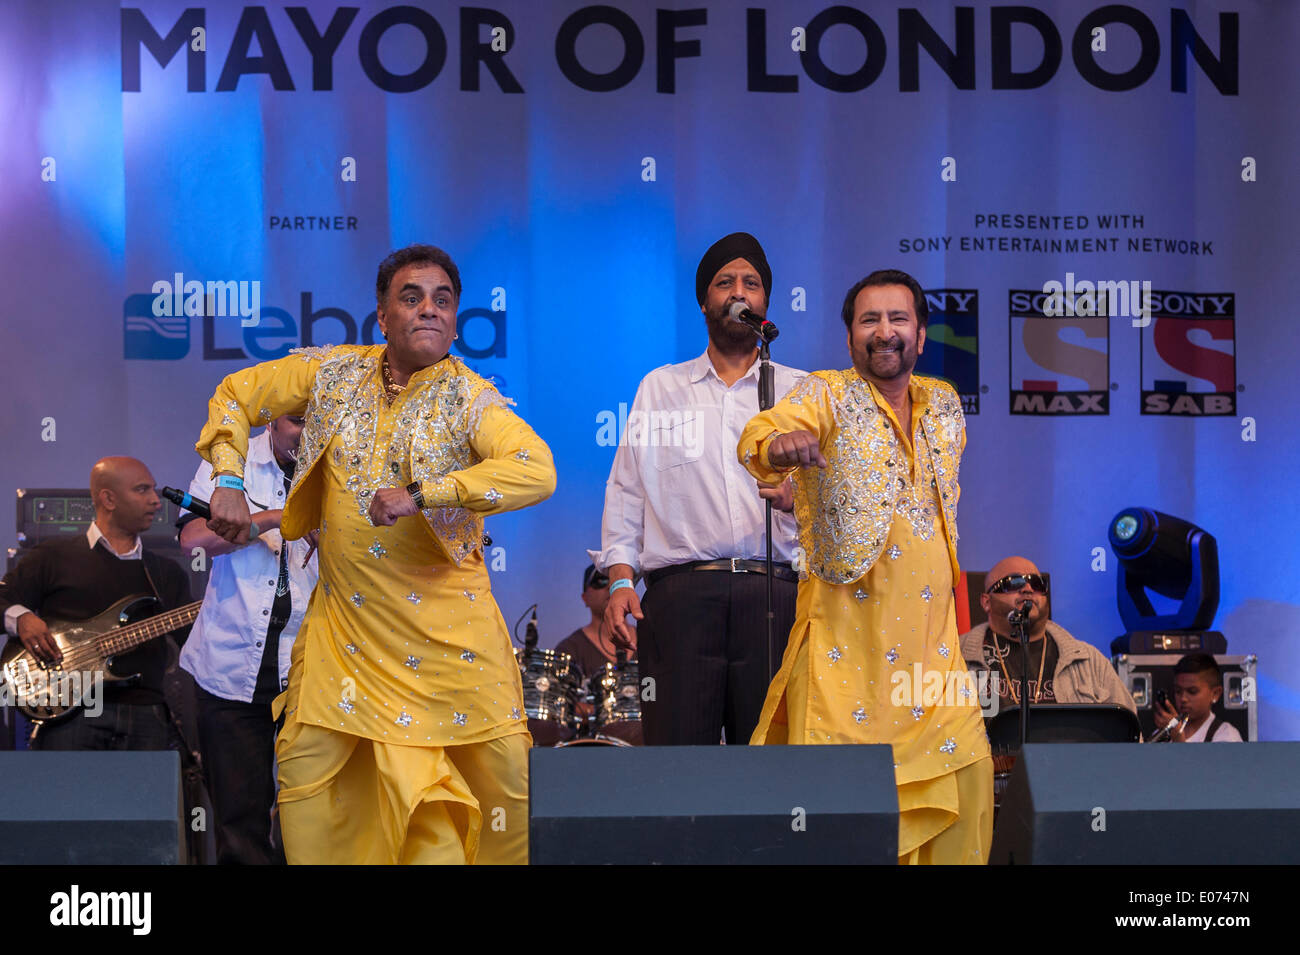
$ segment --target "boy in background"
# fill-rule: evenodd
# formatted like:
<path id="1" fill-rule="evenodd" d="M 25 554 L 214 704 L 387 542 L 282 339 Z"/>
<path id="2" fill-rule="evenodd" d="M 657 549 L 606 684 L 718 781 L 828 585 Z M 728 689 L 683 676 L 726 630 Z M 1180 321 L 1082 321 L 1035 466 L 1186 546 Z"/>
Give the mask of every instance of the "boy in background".
<path id="1" fill-rule="evenodd" d="M 1222 674 L 1212 655 L 1201 653 L 1184 655 L 1175 667 L 1174 703 L 1172 707 L 1166 702 L 1158 702 L 1155 709 L 1157 726 L 1164 726 L 1173 718 L 1187 721 L 1181 729 L 1175 729 L 1170 737 L 1172 742 L 1241 742 L 1242 738 L 1234 726 L 1213 713 L 1213 708 L 1220 700 L 1223 693 Z"/>

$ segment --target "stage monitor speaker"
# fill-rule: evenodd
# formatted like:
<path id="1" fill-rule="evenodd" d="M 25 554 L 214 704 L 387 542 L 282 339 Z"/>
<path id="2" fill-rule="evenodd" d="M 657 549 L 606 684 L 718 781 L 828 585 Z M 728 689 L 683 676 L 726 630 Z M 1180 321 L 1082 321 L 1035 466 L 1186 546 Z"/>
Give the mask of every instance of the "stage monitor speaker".
<path id="1" fill-rule="evenodd" d="M 573 746 L 530 749 L 530 854 L 533 864 L 794 864 L 798 863 L 897 864 L 898 809 L 892 751 L 888 745 L 680 746 L 676 747 Z"/>
<path id="2" fill-rule="evenodd" d="M 184 827 L 179 754 L 173 751 L 135 752 L 30 751 L 26 752 L 0 752 L 0 864 L 176 864 L 183 861 L 182 851 Z"/>
<path id="3" fill-rule="evenodd" d="M 997 864 L 1146 864 L 1169 865 L 1287 864 L 1300 863 L 1300 843 L 1286 835 L 1300 830 L 1300 742 L 1228 744 L 1028 744 L 1014 769 L 995 828 L 990 862 Z"/>

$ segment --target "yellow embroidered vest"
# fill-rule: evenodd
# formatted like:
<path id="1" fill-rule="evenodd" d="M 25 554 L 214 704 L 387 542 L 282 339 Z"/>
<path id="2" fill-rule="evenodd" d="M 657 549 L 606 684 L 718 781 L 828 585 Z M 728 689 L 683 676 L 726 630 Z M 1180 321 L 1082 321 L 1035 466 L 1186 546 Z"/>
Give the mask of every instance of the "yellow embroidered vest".
<path id="1" fill-rule="evenodd" d="M 911 476 L 905 450 L 887 414 L 878 407 L 868 383 L 853 370 L 819 371 L 808 375 L 787 399 L 796 403 L 828 397 L 834 420 L 833 431 L 822 439 L 821 448 L 829 467 L 802 468 L 794 473 L 795 510 L 804 565 L 800 572 L 836 585 L 854 582 L 867 573 L 882 553 L 895 514 L 912 520 L 915 528 L 924 517 L 909 503 Z M 920 422 L 931 460 L 918 462 L 922 474 L 929 475 L 939 500 L 942 529 L 946 534 L 954 583 L 960 573 L 956 559 L 958 472 L 965 424 L 960 399 L 950 385 L 936 378 L 915 375 L 911 380 L 925 390 L 927 405 Z M 924 446 L 912 436 L 917 455 L 925 453 Z"/>
<path id="2" fill-rule="evenodd" d="M 397 474 L 406 463 L 414 481 L 432 481 L 480 462 L 469 441 L 485 408 L 512 404 L 491 385 L 452 355 L 443 360 L 452 364 L 431 381 L 419 383 L 407 394 L 395 434 L 404 438 L 386 449 L 375 448 L 376 418 L 381 387 L 364 389 L 360 386 L 372 375 L 378 377 L 384 346 L 340 346 L 301 351 L 321 360 L 306 411 L 297 465 L 281 524 L 286 539 L 294 539 L 319 526 L 321 515 L 321 474 L 316 467 L 336 433 L 342 440 L 333 453 L 333 464 L 349 473 L 345 486 L 355 494 L 359 513 L 367 516 L 374 489 L 370 475 L 372 455 L 383 454 L 385 470 Z M 457 566 L 482 545 L 483 517 L 461 507 L 438 507 L 422 511 L 430 530 Z"/>

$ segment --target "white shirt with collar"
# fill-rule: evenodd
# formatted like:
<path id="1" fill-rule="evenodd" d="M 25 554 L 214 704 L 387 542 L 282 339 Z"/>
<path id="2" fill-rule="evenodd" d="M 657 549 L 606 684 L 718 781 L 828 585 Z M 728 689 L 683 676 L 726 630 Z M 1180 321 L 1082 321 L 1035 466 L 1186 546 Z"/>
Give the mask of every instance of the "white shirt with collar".
<path id="1" fill-rule="evenodd" d="M 278 672 L 281 690 L 287 685 L 290 653 L 319 574 L 315 552 L 306 568 L 301 566 L 310 546 L 305 540 L 284 542 L 277 528 L 260 533 L 253 542 L 233 552 L 210 558 L 210 574 L 200 613 L 181 652 L 180 663 L 204 690 L 226 700 L 252 702 L 277 589 L 280 548 L 289 548 L 287 569 L 292 613 L 278 640 Z M 281 509 L 285 503 L 284 475 L 273 454 L 270 433 L 266 429 L 250 440 L 245 465 L 244 484 L 254 523 L 260 508 L 250 502 L 256 501 L 270 509 Z M 190 495 L 208 501 L 215 487 L 210 464 L 202 462 L 189 487 Z"/>
<path id="2" fill-rule="evenodd" d="M 139 535 L 135 537 L 134 544 L 131 550 L 124 554 L 120 554 L 116 552 L 107 538 L 101 532 L 96 523 L 92 521 L 86 533 L 89 548 L 93 550 L 98 542 L 102 539 L 108 552 L 119 559 L 126 560 L 141 560 L 143 555 L 143 545 Z M 7 636 L 17 638 L 17 620 L 31 610 L 19 604 L 14 604 L 7 609 L 4 616 L 4 625 Z"/>
<path id="3" fill-rule="evenodd" d="M 604 570 L 615 564 L 628 564 L 641 573 L 684 562 L 735 557 L 761 560 L 765 555 L 765 508 L 754 479 L 737 460 L 737 447 L 743 427 L 759 412 L 757 358 L 743 377 L 729 387 L 720 379 L 707 353 L 692 360 L 655 369 L 642 380 L 629 413 L 619 415 L 619 443 L 606 489 L 602 527 L 602 550 L 589 552 L 596 567 Z M 797 535 L 793 515 L 773 510 L 773 560 L 790 563 Z M 775 399 L 787 394 L 806 372 L 773 363 Z"/>

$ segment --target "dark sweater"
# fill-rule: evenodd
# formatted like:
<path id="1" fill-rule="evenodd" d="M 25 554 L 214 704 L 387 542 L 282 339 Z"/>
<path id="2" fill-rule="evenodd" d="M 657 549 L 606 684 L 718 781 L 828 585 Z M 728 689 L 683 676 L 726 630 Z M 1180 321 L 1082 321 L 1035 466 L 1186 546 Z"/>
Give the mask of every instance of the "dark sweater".
<path id="1" fill-rule="evenodd" d="M 178 565 L 145 550 L 143 560 L 123 560 L 111 553 L 103 539 L 91 550 L 84 535 L 46 540 L 25 554 L 0 583 L 0 615 L 15 603 L 24 606 L 47 623 L 87 619 L 97 615 L 122 598 L 136 594 L 154 594 L 145 572 L 146 562 L 162 603 L 161 610 L 172 609 L 191 602 L 189 579 Z M 140 674 L 140 679 L 125 687 L 106 682 L 104 698 L 114 702 L 148 704 L 163 702 L 163 680 L 169 652 L 162 637 L 150 641 L 115 659 L 110 670 L 114 675 Z M 189 631 L 188 626 L 172 635 L 182 643 Z"/>

